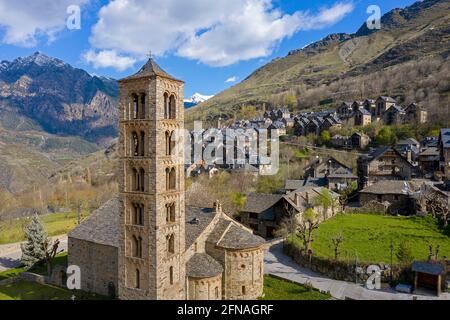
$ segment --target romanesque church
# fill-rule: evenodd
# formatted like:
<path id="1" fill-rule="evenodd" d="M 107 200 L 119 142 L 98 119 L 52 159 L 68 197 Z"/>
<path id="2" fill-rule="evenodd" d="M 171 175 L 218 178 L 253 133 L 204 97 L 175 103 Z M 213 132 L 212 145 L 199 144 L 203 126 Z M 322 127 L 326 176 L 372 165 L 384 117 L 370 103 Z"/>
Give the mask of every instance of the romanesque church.
<path id="1" fill-rule="evenodd" d="M 186 206 L 185 201 L 183 140 L 173 138 L 175 132 L 184 128 L 184 82 L 176 79 L 161 69 L 152 58 L 135 74 L 119 81 L 119 105 L 120 109 L 119 138 L 119 194 L 106 203 L 69 234 L 69 265 L 80 266 L 82 290 L 125 299 L 172 299 L 183 300 L 256 299 L 262 295 L 263 287 L 264 240 L 242 225 L 226 215 L 217 201 L 208 208 Z"/>

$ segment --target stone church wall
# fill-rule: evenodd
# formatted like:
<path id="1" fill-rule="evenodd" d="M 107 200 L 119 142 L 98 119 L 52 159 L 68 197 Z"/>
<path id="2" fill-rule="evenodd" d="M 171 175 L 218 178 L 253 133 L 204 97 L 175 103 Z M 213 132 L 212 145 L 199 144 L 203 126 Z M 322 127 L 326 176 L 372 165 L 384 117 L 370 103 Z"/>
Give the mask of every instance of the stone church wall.
<path id="1" fill-rule="evenodd" d="M 94 292 L 102 295 L 109 296 L 117 296 L 118 278 L 118 250 L 116 247 L 103 245 L 73 238 L 68 238 L 68 249 L 70 253 L 68 257 L 68 265 L 76 265 L 80 267 L 81 275 L 81 290 L 89 292 Z"/>

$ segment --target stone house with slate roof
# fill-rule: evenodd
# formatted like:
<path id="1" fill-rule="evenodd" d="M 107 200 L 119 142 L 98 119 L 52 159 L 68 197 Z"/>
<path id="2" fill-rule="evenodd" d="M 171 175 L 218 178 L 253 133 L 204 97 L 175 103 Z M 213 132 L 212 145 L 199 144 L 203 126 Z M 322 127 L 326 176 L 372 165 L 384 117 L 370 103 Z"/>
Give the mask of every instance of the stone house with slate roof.
<path id="1" fill-rule="evenodd" d="M 396 100 L 393 99 L 393 98 L 386 96 L 381 96 L 377 98 L 375 102 L 376 106 L 376 116 L 380 117 L 391 107 L 396 104 Z"/>
<path id="2" fill-rule="evenodd" d="M 446 129 L 441 129 L 440 134 L 438 139 L 438 143 L 440 162 L 440 168 L 443 173 L 444 173 L 445 180 L 450 181 L 450 128 L 444 128 Z"/>
<path id="3" fill-rule="evenodd" d="M 366 126 L 371 124 L 371 122 L 372 116 L 370 112 L 363 108 L 358 108 L 354 113 L 354 122 L 355 126 Z"/>
<path id="4" fill-rule="evenodd" d="M 417 168 L 412 165 L 401 153 L 394 148 L 390 147 L 382 147 L 372 151 L 371 154 L 360 156 L 357 161 L 358 165 L 357 166 L 358 183 L 360 190 L 380 180 L 410 180 L 417 175 Z"/>
<path id="5" fill-rule="evenodd" d="M 333 209 L 329 208 L 325 211 L 320 207 L 314 207 L 313 202 L 314 198 L 319 195 L 323 188 L 309 185 L 303 185 L 293 191 L 288 191 L 287 194 L 261 194 L 253 193 L 248 195 L 247 200 L 242 210 L 240 217 L 240 221 L 252 229 L 258 234 L 265 238 L 270 239 L 275 236 L 274 232 L 276 231 L 289 210 L 293 210 L 301 219 L 302 214 L 309 208 L 313 208 L 318 215 L 319 222 L 325 220 L 333 216 Z M 331 195 L 337 199 L 340 196 L 330 190 Z"/>
<path id="6" fill-rule="evenodd" d="M 183 143 L 171 138 L 171 133 L 184 127 L 183 82 L 175 79 L 162 70 L 153 60 L 149 59 L 145 66 L 134 75 L 119 81 L 120 103 L 119 143 L 120 168 L 119 179 L 119 195 L 105 204 L 68 235 L 69 264 L 80 266 L 82 290 L 132 300 L 161 300 L 174 299 L 183 300 L 256 299 L 263 294 L 263 265 L 265 241 L 243 225 L 227 216 L 219 203 L 215 203 L 214 209 L 186 206 L 184 196 L 184 152 L 173 154 L 173 143 Z"/>

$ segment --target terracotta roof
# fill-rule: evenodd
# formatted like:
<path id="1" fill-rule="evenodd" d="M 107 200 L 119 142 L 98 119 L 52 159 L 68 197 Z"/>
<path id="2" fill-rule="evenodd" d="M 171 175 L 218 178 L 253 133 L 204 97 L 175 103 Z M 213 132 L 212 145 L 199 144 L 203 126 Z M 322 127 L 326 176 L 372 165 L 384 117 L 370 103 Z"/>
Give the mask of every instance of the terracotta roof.
<path id="1" fill-rule="evenodd" d="M 224 271 L 222 265 L 209 255 L 205 253 L 196 253 L 191 257 L 187 263 L 186 268 L 186 273 L 188 277 L 197 278 L 206 278 L 213 277 L 219 275 Z"/>
<path id="2" fill-rule="evenodd" d="M 69 231 L 68 237 L 92 242 L 115 247 L 119 247 L 119 230 L 118 226 L 119 222 L 119 218 L 120 202 L 118 197 L 114 197 L 103 205 L 103 206 L 96 210 L 84 221 L 78 226 L 70 232 Z"/>
<path id="3" fill-rule="evenodd" d="M 123 81 L 142 78 L 147 77 L 159 76 L 162 77 L 181 82 L 184 82 L 173 77 L 166 72 L 151 58 L 147 61 L 147 62 L 138 72 L 133 75 L 127 77 L 120 80 L 118 81 Z"/>
<path id="4" fill-rule="evenodd" d="M 270 208 L 278 202 L 283 196 L 284 195 L 272 194 L 260 194 L 252 193 L 248 195 L 246 202 L 242 211 L 246 212 L 259 213 L 260 213 Z"/>

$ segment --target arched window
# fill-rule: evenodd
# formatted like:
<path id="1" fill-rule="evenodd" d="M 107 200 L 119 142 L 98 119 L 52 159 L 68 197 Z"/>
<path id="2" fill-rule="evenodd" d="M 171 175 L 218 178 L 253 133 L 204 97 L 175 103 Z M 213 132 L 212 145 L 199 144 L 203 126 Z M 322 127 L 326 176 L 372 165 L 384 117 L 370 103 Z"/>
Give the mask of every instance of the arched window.
<path id="1" fill-rule="evenodd" d="M 175 168 L 173 168 L 170 170 L 169 179 L 169 189 L 172 190 L 176 189 L 176 173 Z"/>
<path id="2" fill-rule="evenodd" d="M 172 285 L 174 281 L 173 266 L 170 266 L 169 271 L 169 280 L 171 285 Z"/>
<path id="3" fill-rule="evenodd" d="M 140 237 L 133 236 L 132 241 L 133 241 L 132 245 L 133 257 L 140 258 L 142 258 L 142 238 Z"/>
<path id="4" fill-rule="evenodd" d="M 145 192 L 145 172 L 143 168 L 140 168 L 139 173 L 139 188 L 138 190 L 142 192 Z"/>
<path id="5" fill-rule="evenodd" d="M 166 239 L 167 239 L 167 251 L 170 255 L 171 254 L 175 253 L 175 238 L 173 234 L 169 235 L 168 235 Z"/>
<path id="6" fill-rule="evenodd" d="M 138 171 L 134 168 L 132 170 L 132 183 L 131 181 L 132 187 L 132 191 L 138 191 L 139 189 L 139 175 Z"/>
<path id="7" fill-rule="evenodd" d="M 170 119 L 175 119 L 176 115 L 176 111 L 175 113 L 176 107 L 175 96 L 173 95 L 171 95 L 169 99 L 169 106 L 168 115 Z"/>
<path id="8" fill-rule="evenodd" d="M 131 155 L 134 156 L 138 156 L 139 154 L 139 139 L 138 135 L 134 130 L 131 135 Z"/>
<path id="9" fill-rule="evenodd" d="M 167 223 L 171 223 L 175 222 L 176 219 L 175 214 L 175 204 L 173 203 L 169 203 L 171 204 L 166 204 L 166 221 Z"/>
<path id="10" fill-rule="evenodd" d="M 215 299 L 218 299 L 219 297 L 219 289 L 216 285 L 215 290 Z"/>
<path id="11" fill-rule="evenodd" d="M 175 168 L 166 168 L 166 190 L 174 190 L 176 187 L 176 173 Z"/>
<path id="12" fill-rule="evenodd" d="M 145 111 L 146 101 L 146 97 L 145 93 L 142 93 L 140 97 L 141 97 L 140 102 L 140 106 L 141 106 L 139 110 L 140 111 L 139 118 L 141 119 L 145 119 Z"/>
<path id="13" fill-rule="evenodd" d="M 140 135 L 139 144 L 139 156 L 145 156 L 145 132 L 141 131 Z"/>
<path id="14" fill-rule="evenodd" d="M 132 94 L 132 98 L 133 104 L 132 102 L 133 107 L 132 114 L 133 119 L 138 119 L 139 117 L 139 99 L 137 95 L 136 94 Z"/>
<path id="15" fill-rule="evenodd" d="M 171 154 L 171 133 L 168 131 L 166 131 L 165 134 L 165 142 L 166 152 L 166 156 L 172 155 Z"/>
<path id="16" fill-rule="evenodd" d="M 169 98 L 167 93 L 165 93 L 164 96 L 164 119 L 168 119 L 169 117 Z"/>
<path id="17" fill-rule="evenodd" d="M 140 287 L 140 273 L 139 269 L 136 269 L 135 272 L 135 288 L 139 289 Z"/>
<path id="18" fill-rule="evenodd" d="M 133 203 L 133 216 L 132 221 L 134 225 L 144 225 L 144 206 L 141 204 Z"/>

